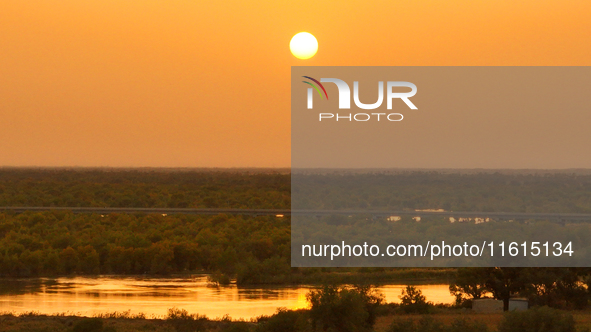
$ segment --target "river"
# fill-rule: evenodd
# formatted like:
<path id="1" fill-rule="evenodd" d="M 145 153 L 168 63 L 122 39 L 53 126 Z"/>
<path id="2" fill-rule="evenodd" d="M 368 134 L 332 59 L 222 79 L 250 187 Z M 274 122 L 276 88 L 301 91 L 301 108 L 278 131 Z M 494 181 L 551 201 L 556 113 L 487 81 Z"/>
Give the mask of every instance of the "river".
<path id="1" fill-rule="evenodd" d="M 186 278 L 112 277 L 114 276 L 28 279 L 0 279 L 0 312 L 11 312 L 17 314 L 31 311 L 45 314 L 68 313 L 85 316 L 90 316 L 106 313 L 131 311 L 131 314 L 144 313 L 148 318 L 165 316 L 169 308 L 175 307 L 212 318 L 228 315 L 234 319 L 248 319 L 262 315 L 271 315 L 280 307 L 294 309 L 307 307 L 306 294 L 314 287 L 308 286 L 289 287 L 291 286 L 239 287 L 232 285 L 225 287 L 213 287 L 208 284 L 206 275 Z M 426 295 L 427 301 L 438 303 L 450 303 L 454 301 L 448 290 L 448 285 L 437 284 L 435 285 L 414 285 Z M 399 296 L 404 285 L 385 285 L 378 288 L 385 296 L 387 302 L 399 302 Z"/>

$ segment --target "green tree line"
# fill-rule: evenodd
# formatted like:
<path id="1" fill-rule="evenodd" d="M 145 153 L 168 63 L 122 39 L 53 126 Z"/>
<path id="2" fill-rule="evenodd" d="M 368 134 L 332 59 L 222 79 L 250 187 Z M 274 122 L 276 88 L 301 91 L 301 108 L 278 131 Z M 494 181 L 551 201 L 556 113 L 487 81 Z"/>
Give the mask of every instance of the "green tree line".
<path id="1" fill-rule="evenodd" d="M 272 275 L 289 273 L 290 241 L 289 218 L 233 216 L 224 215 L 212 216 L 178 215 L 173 216 L 121 214 L 100 215 L 96 214 L 76 214 L 60 211 L 36 213 L 0 213 L 0 276 L 39 276 L 69 274 L 161 274 L 178 273 L 202 270 L 215 271 L 238 276 L 246 281 L 260 274 Z"/>
<path id="2" fill-rule="evenodd" d="M 490 172 L 470 173 L 424 171 L 353 173 L 293 174 L 284 171 L 164 169 L 50 169 L 0 168 L 0 206 L 60 206 L 83 207 L 163 207 L 188 208 L 290 208 L 292 198 L 294 208 L 325 209 L 389 209 L 393 210 L 424 209 L 442 209 L 456 211 L 474 211 L 591 213 L 591 175 L 586 173 L 549 172 L 527 173 Z"/>
<path id="3" fill-rule="evenodd" d="M 290 175 L 286 173 L 253 171 L 223 171 L 128 169 L 17 169 L 6 168 L 0 170 L 0 206 L 87 207 L 148 207 L 171 208 L 256 208 L 277 209 L 290 207 Z"/>
<path id="4" fill-rule="evenodd" d="M 522 212 L 540 213 L 544 212 L 571 213 L 591 213 L 591 175 L 572 173 L 476 173 L 466 174 L 458 172 L 451 173 L 418 171 L 393 173 L 381 172 L 358 173 L 341 171 L 332 173 L 314 174 L 294 174 L 292 179 L 292 205 L 294 209 L 349 209 L 386 210 L 442 209 L 449 211 Z"/>

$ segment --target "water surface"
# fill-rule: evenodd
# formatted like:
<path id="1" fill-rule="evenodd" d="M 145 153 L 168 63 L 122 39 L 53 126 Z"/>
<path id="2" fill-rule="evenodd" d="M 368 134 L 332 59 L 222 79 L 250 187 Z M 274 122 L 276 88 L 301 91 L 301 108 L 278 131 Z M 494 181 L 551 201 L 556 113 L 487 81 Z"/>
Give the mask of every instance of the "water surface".
<path id="1" fill-rule="evenodd" d="M 205 275 L 188 278 L 101 277 L 46 278 L 34 279 L 12 279 L 0 280 L 0 312 L 20 313 L 33 311 L 45 314 L 68 313 L 89 316 L 104 313 L 131 311 L 132 314 L 143 313 L 150 317 L 161 317 L 166 315 L 169 308 L 175 307 L 212 318 L 221 317 L 227 314 L 234 319 L 247 319 L 259 316 L 272 314 L 280 307 L 294 309 L 307 307 L 306 294 L 314 287 L 308 286 L 299 286 L 239 287 L 232 285 L 225 287 L 212 287 L 208 283 Z M 416 285 L 430 301 L 437 303 L 451 303 L 455 299 L 449 294 L 448 285 Z M 399 296 L 405 285 L 386 285 L 379 288 L 388 302 L 399 302 Z"/>

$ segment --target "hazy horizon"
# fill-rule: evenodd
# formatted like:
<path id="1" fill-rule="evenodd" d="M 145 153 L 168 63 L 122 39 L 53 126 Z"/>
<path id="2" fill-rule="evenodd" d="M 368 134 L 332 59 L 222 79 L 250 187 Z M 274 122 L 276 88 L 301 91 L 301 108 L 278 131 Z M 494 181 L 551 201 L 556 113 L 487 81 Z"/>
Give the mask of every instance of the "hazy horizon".
<path id="1" fill-rule="evenodd" d="M 250 172 L 263 173 L 267 172 L 290 173 L 294 170 L 306 173 L 323 172 L 389 172 L 393 173 L 404 172 L 427 172 L 450 173 L 475 174 L 482 173 L 529 174 L 569 174 L 584 175 L 591 174 L 591 168 L 558 168 L 554 169 L 534 168 L 401 168 L 372 168 L 368 167 L 350 168 L 304 168 L 282 167 L 157 167 L 147 166 L 143 167 L 103 166 L 0 166 L 0 171 L 5 170 L 56 170 L 107 171 L 149 171 L 164 172 L 168 171 L 175 172 L 191 171 L 200 172 Z"/>

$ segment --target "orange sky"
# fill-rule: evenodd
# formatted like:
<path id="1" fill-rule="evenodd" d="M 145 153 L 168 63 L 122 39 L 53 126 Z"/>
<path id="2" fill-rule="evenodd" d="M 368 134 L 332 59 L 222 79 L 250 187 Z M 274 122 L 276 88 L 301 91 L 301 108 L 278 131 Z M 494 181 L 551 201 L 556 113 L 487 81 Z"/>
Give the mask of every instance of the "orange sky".
<path id="1" fill-rule="evenodd" d="M 290 165 L 290 65 L 591 65 L 591 2 L 587 0 L 557 0 L 341 1 L 288 1 L 90 0 L 1 0 L 0 8 L 0 165 L 7 166 L 285 167 Z M 311 60 L 297 60 L 289 52 L 289 39 L 299 31 L 309 31 L 319 40 L 319 53 Z M 438 167 L 427 163 L 415 167 Z"/>

